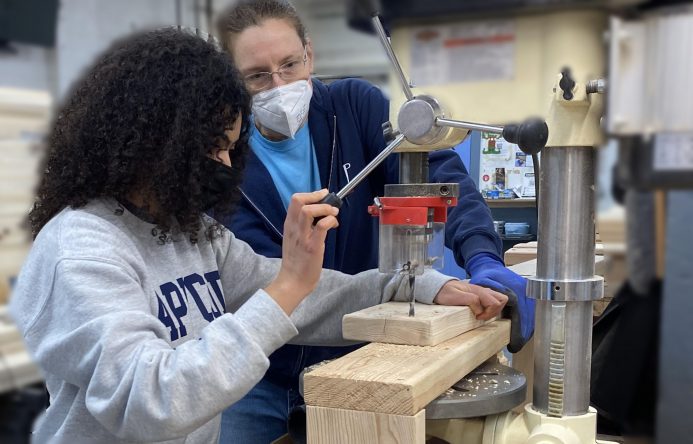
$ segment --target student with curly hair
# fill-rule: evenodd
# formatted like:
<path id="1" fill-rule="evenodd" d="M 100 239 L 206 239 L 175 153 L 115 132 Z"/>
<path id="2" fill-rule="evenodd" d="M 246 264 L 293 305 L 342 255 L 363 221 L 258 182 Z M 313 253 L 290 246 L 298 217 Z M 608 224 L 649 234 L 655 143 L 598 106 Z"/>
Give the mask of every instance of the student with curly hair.
<path id="1" fill-rule="evenodd" d="M 376 304 L 396 293 L 387 276 L 371 271 L 352 276 L 322 269 L 326 231 L 337 226 L 336 209 L 317 203 L 327 191 L 294 195 L 284 225 L 283 260 L 263 258 L 204 213 L 227 214 L 236 195 L 248 139 L 250 97 L 230 59 L 201 38 L 173 29 L 142 33 L 116 43 L 85 75 L 54 123 L 36 202 L 29 219 L 36 240 L 18 279 L 10 307 L 28 347 L 44 372 L 51 404 L 35 429 L 35 442 L 143 442 L 208 443 L 217 442 L 221 411 L 244 396 L 262 377 L 268 366 L 268 355 L 289 340 L 307 344 L 340 344 L 342 314 Z M 422 302 L 456 303 L 447 290 L 449 277 L 429 272 L 419 282 L 416 296 Z M 324 216 L 313 228 L 314 217 Z"/>

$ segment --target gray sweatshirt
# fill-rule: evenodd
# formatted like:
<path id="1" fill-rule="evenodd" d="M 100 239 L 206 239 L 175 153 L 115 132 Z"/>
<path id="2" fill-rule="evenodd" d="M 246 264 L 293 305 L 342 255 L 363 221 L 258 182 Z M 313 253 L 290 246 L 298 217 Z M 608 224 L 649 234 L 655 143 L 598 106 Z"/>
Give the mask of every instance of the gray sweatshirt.
<path id="1" fill-rule="evenodd" d="M 288 317 L 263 289 L 277 274 L 281 261 L 256 255 L 249 246 L 225 230 L 219 238 L 191 243 L 186 238 L 161 245 L 152 233 L 153 227 L 126 210 L 117 216 L 118 202 L 98 199 L 80 210 L 64 209 L 41 230 L 19 276 L 9 307 L 29 349 L 44 372 L 51 402 L 34 435 L 36 442 L 78 443 L 83 442 L 116 443 L 135 442 L 216 443 L 221 411 L 244 396 L 262 377 L 269 365 L 268 356 L 286 342 L 315 345 L 348 344 L 341 337 L 341 316 L 392 298 L 401 299 L 388 276 L 373 270 L 351 276 L 324 269 L 317 289 Z M 416 296 L 419 302 L 430 303 L 440 287 L 451 278 L 429 271 L 417 281 Z"/>

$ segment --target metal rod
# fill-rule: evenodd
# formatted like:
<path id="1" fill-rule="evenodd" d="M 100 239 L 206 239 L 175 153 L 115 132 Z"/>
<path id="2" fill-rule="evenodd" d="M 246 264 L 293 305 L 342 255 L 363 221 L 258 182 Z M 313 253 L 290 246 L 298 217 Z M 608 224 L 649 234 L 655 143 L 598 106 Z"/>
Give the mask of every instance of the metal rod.
<path id="1" fill-rule="evenodd" d="M 593 277 L 595 269 L 595 226 L 594 222 L 595 202 L 595 150 L 591 147 L 551 147 L 543 150 L 538 193 L 541 197 L 539 205 L 538 232 L 537 277 L 557 282 L 585 279 Z M 588 410 L 590 398 L 590 378 L 592 327 L 592 301 L 556 301 L 538 300 L 536 307 L 534 382 L 533 393 L 533 409 L 551 416 L 575 416 L 585 414 Z"/>
<path id="2" fill-rule="evenodd" d="M 408 101 L 413 99 L 413 94 L 403 72 L 401 67 L 383 27 L 379 16 L 375 15 L 372 19 L 373 25 L 393 67 L 400 81 L 404 93 Z"/>
<path id="3" fill-rule="evenodd" d="M 586 94 L 592 94 L 597 93 L 602 94 L 606 92 L 606 79 L 595 79 L 589 81 L 586 86 Z"/>
<path id="4" fill-rule="evenodd" d="M 405 140 L 404 135 L 400 134 L 388 145 L 367 165 L 350 181 L 340 190 L 336 194 L 340 199 L 344 198 L 356 186 L 390 154 Z"/>
<path id="5" fill-rule="evenodd" d="M 406 153 L 400 153 L 399 164 L 399 184 L 406 184 L 429 183 L 429 169 L 428 152 L 408 152 Z"/>
<path id="6" fill-rule="evenodd" d="M 462 121 L 447 119 L 442 118 L 438 117 L 435 122 L 437 126 L 443 126 L 466 129 L 471 130 L 476 130 L 499 134 L 502 134 L 503 130 L 503 127 L 488 125 Z"/>

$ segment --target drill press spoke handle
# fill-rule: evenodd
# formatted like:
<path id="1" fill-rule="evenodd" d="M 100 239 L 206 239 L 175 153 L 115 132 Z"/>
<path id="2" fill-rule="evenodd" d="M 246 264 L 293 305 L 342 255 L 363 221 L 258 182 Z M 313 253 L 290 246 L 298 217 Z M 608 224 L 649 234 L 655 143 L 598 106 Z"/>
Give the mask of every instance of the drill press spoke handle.
<path id="1" fill-rule="evenodd" d="M 324 203 L 329 204 L 337 208 L 341 208 L 343 202 L 343 198 L 347 195 L 369 174 L 384 161 L 386 157 L 394 151 L 398 146 L 402 144 L 405 138 L 399 133 L 389 144 L 350 181 L 340 190 L 336 193 L 330 193 L 318 203 Z M 323 217 L 314 218 L 313 225 L 316 225 Z"/>
<path id="2" fill-rule="evenodd" d="M 404 73 L 387 36 L 381 22 L 380 18 L 377 14 L 372 17 L 372 23 L 382 45 L 385 50 L 398 78 L 408 102 L 414 98 L 409 82 L 406 79 Z"/>
<path id="3" fill-rule="evenodd" d="M 520 124 L 511 124 L 502 127 L 455 120 L 442 118 L 438 117 L 434 123 L 438 126 L 444 126 L 472 130 L 482 131 L 499 134 L 507 141 L 518 145 L 522 151 L 530 155 L 536 154 L 546 145 L 548 138 L 548 126 L 544 120 L 536 118 L 530 118 Z"/>

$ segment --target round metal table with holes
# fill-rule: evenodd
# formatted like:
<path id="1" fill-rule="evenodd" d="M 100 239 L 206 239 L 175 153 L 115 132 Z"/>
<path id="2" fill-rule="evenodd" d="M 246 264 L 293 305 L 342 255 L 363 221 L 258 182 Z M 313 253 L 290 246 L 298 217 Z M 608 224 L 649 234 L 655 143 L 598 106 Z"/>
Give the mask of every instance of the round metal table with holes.
<path id="1" fill-rule="evenodd" d="M 519 405 L 525 400 L 527 384 L 525 376 L 520 372 L 512 368 L 496 362 L 486 362 L 478 367 L 425 407 L 427 419 L 452 419 L 477 417 L 501 413 L 509 410 Z"/>

